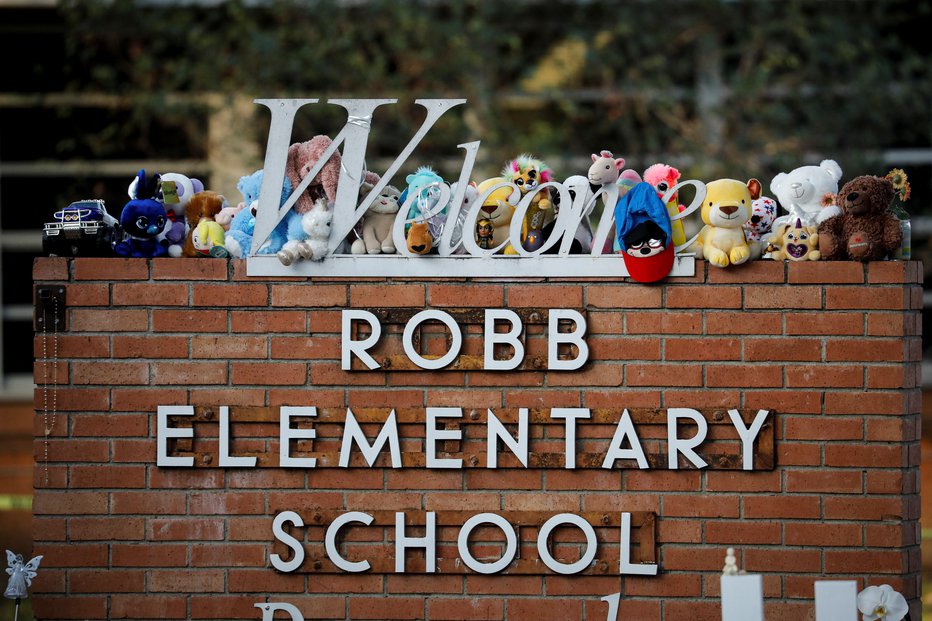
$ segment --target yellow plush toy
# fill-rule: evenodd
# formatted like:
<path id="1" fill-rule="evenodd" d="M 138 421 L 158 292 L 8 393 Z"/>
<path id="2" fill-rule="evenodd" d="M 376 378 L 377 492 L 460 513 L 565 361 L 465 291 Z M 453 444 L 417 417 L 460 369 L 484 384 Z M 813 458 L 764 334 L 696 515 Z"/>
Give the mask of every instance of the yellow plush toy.
<path id="1" fill-rule="evenodd" d="M 486 219 L 491 222 L 493 233 L 491 247 L 494 248 L 508 241 L 511 221 L 515 211 L 515 206 L 508 201 L 513 189 L 506 187 L 502 187 L 492 192 L 480 208 L 479 219 Z M 495 185 L 503 182 L 502 178 L 492 178 L 481 182 L 478 187 L 479 196 Z M 505 254 L 511 254 L 515 251 L 509 245 L 505 250 Z"/>
<path id="2" fill-rule="evenodd" d="M 701 217 L 706 226 L 700 231 L 697 241 L 689 248 L 696 252 L 701 252 L 702 256 L 711 263 L 719 267 L 726 267 L 730 264 L 738 265 L 747 261 L 751 256 L 751 249 L 746 239 L 743 226 L 750 218 L 752 209 L 752 201 L 760 196 L 761 186 L 759 181 L 752 178 L 746 184 L 740 181 L 731 179 L 722 179 L 711 182 L 706 187 L 707 193 L 701 211 Z"/>

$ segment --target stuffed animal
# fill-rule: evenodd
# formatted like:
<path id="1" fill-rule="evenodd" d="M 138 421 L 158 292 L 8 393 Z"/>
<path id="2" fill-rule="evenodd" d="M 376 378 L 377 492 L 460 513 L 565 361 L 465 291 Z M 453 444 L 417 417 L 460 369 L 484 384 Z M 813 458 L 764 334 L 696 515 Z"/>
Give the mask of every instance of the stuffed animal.
<path id="1" fill-rule="evenodd" d="M 770 240 L 774 222 L 778 208 L 777 202 L 769 197 L 762 196 L 752 202 L 752 215 L 748 222 L 744 223 L 745 235 L 752 250 L 752 259 L 765 258 L 770 258 L 768 255 L 771 250 Z"/>
<path id="2" fill-rule="evenodd" d="M 166 228 L 169 221 L 162 203 L 156 200 L 161 177 L 157 174 L 148 178 L 144 170 L 139 170 L 132 193 L 134 197 L 123 207 L 119 224 L 112 233 L 111 244 L 115 253 L 123 257 L 158 257 L 167 255 L 167 247 L 160 243 L 157 238 Z"/>
<path id="3" fill-rule="evenodd" d="M 326 198 L 319 198 L 312 209 L 303 215 L 301 220 L 305 235 L 305 239 L 301 241 L 290 240 L 277 255 L 282 264 L 287 266 L 302 258 L 317 261 L 323 260 L 327 255 L 333 215 L 333 211 L 329 209 Z"/>
<path id="4" fill-rule="evenodd" d="M 430 233 L 428 222 L 413 222 L 406 237 L 407 247 L 412 254 L 422 255 L 429 253 L 432 247 L 433 237 Z"/>
<path id="5" fill-rule="evenodd" d="M 454 230 L 450 240 L 450 246 L 452 249 L 452 254 L 462 255 L 467 253 L 462 243 L 464 226 L 469 211 L 478 198 L 478 185 L 474 182 L 469 182 L 464 193 L 463 200 L 454 225 Z M 458 182 L 454 182 L 451 186 L 451 196 L 455 196 L 458 189 Z M 489 222 L 489 239 L 491 239 L 491 222 Z"/>
<path id="6" fill-rule="evenodd" d="M 583 215 L 573 237 L 570 247 L 569 254 L 576 254 L 588 253 L 592 247 L 594 235 L 589 217 L 595 206 L 594 195 L 602 186 L 593 186 L 592 182 L 591 167 L 589 176 L 574 175 L 567 178 L 563 183 L 571 200 L 565 208 L 570 209 L 579 200 L 583 201 Z M 539 238 L 541 242 L 550 238 L 556 227 L 557 217 L 563 207 L 559 191 L 552 196 L 554 219 L 545 224 L 544 228 Z M 546 250 L 543 254 L 559 254 L 562 242 L 556 243 Z M 533 244 L 527 243 L 524 247 L 530 251 Z M 610 175 L 602 173 L 601 178 L 610 178 Z M 617 180 L 613 180 L 608 183 L 613 184 Z M 585 197 L 580 199 L 580 194 Z M 594 162 L 593 167 L 598 164 Z"/>
<path id="7" fill-rule="evenodd" d="M 526 238 L 527 234 L 533 230 L 542 230 L 549 220 L 553 220 L 553 213 L 549 210 L 552 206 L 549 189 L 537 191 L 539 186 L 552 180 L 551 172 L 548 166 L 540 160 L 534 158 L 528 154 L 523 154 L 506 164 L 501 173 L 503 178 L 510 181 L 516 185 L 523 196 L 530 194 L 535 194 L 525 214 L 525 218 L 522 227 L 522 236 Z"/>
<path id="8" fill-rule="evenodd" d="M 439 206 L 439 200 L 441 191 L 440 187 L 445 181 L 428 166 L 421 166 L 412 174 L 406 177 L 407 188 L 403 191 L 399 199 L 401 206 L 407 201 L 409 196 L 415 196 L 407 212 L 408 220 L 428 223 L 428 233 L 431 237 L 431 247 L 436 247 L 439 243 L 448 211 L 447 206 Z M 424 241 L 419 231 L 418 242 Z M 406 236 L 411 229 L 406 226 Z"/>
<path id="9" fill-rule="evenodd" d="M 672 228 L 667 208 L 658 195 L 654 186 L 646 182 L 642 182 L 634 187 L 619 200 L 615 207 L 614 214 L 616 230 L 616 240 L 627 269 L 632 278 L 639 282 L 654 282 L 663 278 L 671 271 L 674 261 L 674 245 L 672 241 Z"/>
<path id="10" fill-rule="evenodd" d="M 593 190 L 593 192 L 602 186 L 616 183 L 624 166 L 625 162 L 624 158 L 614 158 L 612 152 L 605 150 L 601 150 L 599 155 L 591 154 L 592 164 L 587 173 L 587 178 Z"/>
<path id="11" fill-rule="evenodd" d="M 817 166 L 801 166 L 787 173 L 780 173 L 771 181 L 770 188 L 776 198 L 789 215 L 777 217 L 773 227 L 786 223 L 792 223 L 793 219 L 799 218 L 804 226 L 820 224 L 829 218 L 841 213 L 840 209 L 829 207 L 823 208 L 821 201 L 824 195 L 829 193 L 833 194 L 838 191 L 838 184 L 842 174 L 842 168 L 833 160 L 824 160 Z"/>
<path id="12" fill-rule="evenodd" d="M 513 189 L 506 187 L 501 187 L 490 194 L 481 206 L 478 219 L 484 218 L 490 221 L 493 229 L 492 238 L 492 249 L 509 241 L 510 223 L 515 211 L 515 205 L 510 201 Z M 481 182 L 478 186 L 478 192 L 480 196 L 490 188 L 503 182 L 501 178 L 492 178 Z"/>
<path id="13" fill-rule="evenodd" d="M 342 159 L 338 148 L 331 156 L 320 172 L 312 181 L 308 187 L 299 197 L 293 208 L 300 216 L 310 211 L 318 199 L 324 198 L 331 204 L 335 202 L 340 175 Z M 324 151 L 331 146 L 332 141 L 327 135 L 318 135 L 303 143 L 295 143 L 289 147 L 286 168 L 286 174 L 292 188 L 297 188 L 304 178 L 318 162 Z"/>
<path id="14" fill-rule="evenodd" d="M 783 224 L 775 229 L 770 239 L 771 246 L 770 257 L 775 260 L 804 261 L 816 261 L 820 259 L 820 252 L 818 248 L 819 239 L 816 228 L 803 226 L 800 219 L 796 219 L 794 225 Z"/>
<path id="15" fill-rule="evenodd" d="M 220 213 L 218 213 L 214 220 L 222 227 L 225 232 L 229 231 L 232 221 L 238 213 L 247 207 L 244 201 L 235 206 L 228 206 L 223 208 Z"/>
<path id="16" fill-rule="evenodd" d="M 717 267 L 726 267 L 731 264 L 737 265 L 746 262 L 752 255 L 752 250 L 745 237 L 743 225 L 751 218 L 752 201 L 760 196 L 761 186 L 758 180 L 752 178 L 746 183 L 731 179 L 722 179 L 711 182 L 706 187 L 706 195 L 701 212 L 702 219 L 705 224 L 696 241 L 690 248 L 701 252 L 705 259 Z"/>
<path id="17" fill-rule="evenodd" d="M 214 221 L 214 217 L 227 205 L 226 199 L 220 194 L 210 191 L 203 191 L 194 195 L 185 207 L 185 217 L 190 229 L 184 245 L 183 255 L 187 257 L 226 257 L 230 254 L 224 245 L 224 232 L 221 226 Z"/>
<path id="18" fill-rule="evenodd" d="M 823 222 L 818 227 L 819 239 L 823 260 L 846 260 L 871 261 L 880 260 L 890 256 L 899 248 L 902 241 L 900 222 L 889 209 L 895 193 L 892 183 L 889 179 L 873 176 L 860 176 L 850 181 L 838 192 L 837 199 L 842 213 Z"/>
<path id="19" fill-rule="evenodd" d="M 392 237 L 392 228 L 400 207 L 399 201 L 400 193 L 398 189 L 392 186 L 386 186 L 364 215 L 362 227 L 362 238 L 353 242 L 351 250 L 352 254 L 377 254 L 382 253 L 391 254 L 396 252 Z"/>
<path id="20" fill-rule="evenodd" d="M 178 257 L 182 255 L 183 246 L 188 230 L 184 215 L 185 207 L 195 194 L 204 190 L 204 185 L 200 180 L 177 173 L 166 173 L 161 176 L 160 193 L 164 208 L 168 217 L 170 224 L 159 238 L 160 243 L 167 246 L 169 256 Z"/>
<path id="21" fill-rule="evenodd" d="M 680 177 L 680 171 L 674 167 L 661 163 L 657 163 L 647 168 L 644 172 L 643 179 L 654 187 L 661 199 L 668 190 L 676 185 Z M 683 245 L 686 241 L 682 220 L 671 220 L 672 232 L 672 240 L 675 246 Z M 686 208 L 678 202 L 678 191 L 670 197 L 666 204 L 666 208 L 670 217 L 673 218 Z"/>
<path id="22" fill-rule="evenodd" d="M 260 169 L 249 175 L 240 178 L 237 187 L 243 197 L 243 203 L 248 206 L 240 211 L 233 219 L 225 237 L 225 247 L 231 256 L 238 258 L 244 258 L 250 252 L 255 225 L 256 210 L 258 206 L 258 200 L 264 172 Z M 273 231 L 268 244 L 260 250 L 260 254 L 271 254 L 270 247 L 275 246 L 280 250 L 287 241 L 288 226 L 292 218 L 280 222 Z M 291 184 L 287 176 L 283 181 L 281 196 L 279 205 L 284 204 L 291 193 Z"/>

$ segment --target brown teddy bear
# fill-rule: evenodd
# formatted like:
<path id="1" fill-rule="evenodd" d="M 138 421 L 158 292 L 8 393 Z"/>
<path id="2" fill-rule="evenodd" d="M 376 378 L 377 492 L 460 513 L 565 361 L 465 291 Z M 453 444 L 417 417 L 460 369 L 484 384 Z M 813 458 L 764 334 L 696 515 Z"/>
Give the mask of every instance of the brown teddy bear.
<path id="1" fill-rule="evenodd" d="M 864 262 L 884 259 L 894 253 L 902 243 L 902 233 L 899 221 L 888 209 L 895 195 L 891 181 L 877 176 L 860 176 L 848 182 L 837 194 L 838 205 L 842 210 L 842 214 L 827 219 L 818 226 L 819 244 L 823 260 L 856 260 Z"/>

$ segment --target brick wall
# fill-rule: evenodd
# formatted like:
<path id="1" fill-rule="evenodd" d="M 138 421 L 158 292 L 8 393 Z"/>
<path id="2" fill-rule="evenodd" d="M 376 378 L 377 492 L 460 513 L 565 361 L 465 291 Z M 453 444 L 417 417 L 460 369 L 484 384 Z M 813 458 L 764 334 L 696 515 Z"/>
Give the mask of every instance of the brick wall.
<path id="1" fill-rule="evenodd" d="M 58 393 L 36 389 L 34 553 L 46 555 L 33 589 L 37 618 L 258 619 L 257 601 L 293 601 L 308 619 L 605 619 L 603 596 L 622 592 L 619 619 L 719 620 L 718 581 L 726 546 L 736 546 L 741 567 L 763 573 L 768 620 L 812 618 L 813 580 L 824 577 L 853 578 L 865 585 L 889 583 L 910 598 L 914 620 L 919 618 L 920 265 L 916 263 L 764 263 L 723 271 L 697 262 L 697 275 L 652 287 L 611 281 L 431 282 L 248 280 L 242 261 L 145 259 L 37 259 L 33 275 L 38 286 L 65 285 L 67 327 L 56 342 L 36 333 L 36 383 L 57 373 Z M 773 409 L 770 446 L 777 462 L 749 473 L 734 469 L 735 437 L 713 423 L 710 446 L 726 455 L 705 471 L 582 467 L 572 472 L 545 460 L 520 469 L 504 450 L 501 469 L 426 470 L 409 457 L 419 446 L 425 406 L 458 406 L 480 423 L 489 407 L 506 419 L 518 408 L 587 407 L 595 418 L 579 428 L 580 454 L 604 452 L 621 408 L 631 408 L 653 465 L 665 449 L 650 420 L 658 408 L 691 407 L 718 421 L 724 409 Z M 442 372 L 340 370 L 340 308 L 503 308 L 519 310 L 575 309 L 587 314 L 590 361 L 578 372 L 546 372 L 538 360 L 546 355 L 546 325 L 527 326 L 528 357 L 519 372 L 478 371 L 468 365 Z M 339 413 L 351 407 L 361 420 L 397 409 L 408 468 L 336 468 L 324 462 L 315 470 L 277 469 L 279 405 L 314 405 L 321 409 L 316 445 L 295 451 L 339 452 Z M 426 511 L 438 511 L 438 574 L 418 573 L 424 559 L 412 552 L 407 575 L 395 575 L 385 560 L 392 552 L 391 530 L 354 528 L 340 545 L 371 560 L 374 570 L 360 575 L 336 572 L 321 554 L 325 522 L 342 511 L 389 513 L 405 509 L 412 524 Z M 453 562 L 457 527 L 466 516 L 488 510 L 522 521 L 520 560 L 499 576 L 480 576 Z M 601 560 L 581 575 L 567 577 L 533 567 L 539 517 L 562 511 L 581 514 L 598 526 Z M 173 451 L 197 456 L 195 469 L 156 467 L 156 407 L 172 404 L 197 406 L 194 442 L 179 440 Z M 271 519 L 281 510 L 296 510 L 311 527 L 299 531 L 310 556 L 298 573 L 281 574 L 269 566 L 269 553 L 288 551 L 272 539 Z M 657 559 L 658 577 L 617 576 L 618 514 L 631 511 L 638 521 L 635 561 Z M 234 455 L 259 454 L 258 469 L 216 468 L 216 406 L 231 406 Z M 562 447 L 562 426 L 533 425 L 531 451 Z M 400 352 L 400 326 L 390 325 L 375 358 L 396 360 Z M 484 424 L 481 432 L 464 431 L 461 453 L 484 456 Z M 497 558 L 495 533 L 477 533 L 472 553 Z M 464 327 L 464 354 L 481 354 L 481 326 Z M 579 555 L 579 532 L 562 533 L 554 554 Z M 424 351 L 442 353 L 444 336 L 425 328 Z M 53 399 L 58 411 L 47 443 L 45 437 Z"/>

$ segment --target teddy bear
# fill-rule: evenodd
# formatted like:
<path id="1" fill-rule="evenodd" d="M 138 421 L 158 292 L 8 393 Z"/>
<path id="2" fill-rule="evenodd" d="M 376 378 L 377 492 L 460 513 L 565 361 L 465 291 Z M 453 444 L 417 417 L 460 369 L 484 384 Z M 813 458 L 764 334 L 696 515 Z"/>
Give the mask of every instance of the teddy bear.
<path id="1" fill-rule="evenodd" d="M 335 202 L 340 175 L 342 159 L 338 148 L 303 193 L 299 196 L 293 210 L 302 215 L 310 211 L 318 199 L 324 198 L 331 204 Z M 323 153 L 331 146 L 332 141 L 327 135 L 318 135 L 305 142 L 292 144 L 289 148 L 286 165 L 286 175 L 291 184 L 291 188 L 297 188 L 304 178 L 318 162 Z"/>
<path id="2" fill-rule="evenodd" d="M 902 241 L 902 232 L 899 221 L 889 209 L 895 193 L 892 183 L 889 179 L 873 176 L 860 176 L 845 184 L 837 195 L 837 201 L 842 213 L 821 223 L 818 228 L 820 248 L 824 260 L 846 260 L 871 261 L 883 259 L 891 255 L 899 248 Z"/>
<path id="3" fill-rule="evenodd" d="M 224 245 L 230 255 L 236 258 L 243 258 L 250 253 L 255 225 L 256 210 L 258 206 L 258 200 L 264 174 L 261 169 L 248 175 L 241 177 L 237 184 L 237 188 L 243 196 L 243 204 L 247 206 L 234 216 L 226 233 Z M 288 222 L 283 220 L 276 227 L 271 234 L 269 246 L 274 244 L 279 250 L 287 242 Z M 291 184 L 287 176 L 283 181 L 281 196 L 279 205 L 284 204 L 291 192 Z M 271 254 L 270 250 L 262 248 L 260 254 Z"/>
<path id="4" fill-rule="evenodd" d="M 832 217 L 841 213 L 839 208 L 832 206 L 823 208 L 822 199 L 825 194 L 838 192 L 838 184 L 842 176 L 842 170 L 835 160 L 824 160 L 817 166 L 801 166 L 787 173 L 780 173 L 771 180 L 770 188 L 779 203 L 789 214 L 776 218 L 773 227 L 786 223 L 791 223 L 794 218 L 800 218 L 804 226 L 817 225 Z"/>
<path id="5" fill-rule="evenodd" d="M 223 228 L 214 221 L 214 217 L 227 205 L 226 199 L 218 193 L 210 191 L 202 191 L 194 195 L 185 207 L 185 218 L 190 229 L 183 248 L 183 256 L 190 257 L 226 257 L 230 254 L 224 245 L 225 240 Z"/>
<path id="6" fill-rule="evenodd" d="M 329 209 L 326 198 L 318 198 L 311 210 L 303 215 L 301 219 L 305 239 L 300 241 L 292 240 L 287 243 L 277 255 L 283 265 L 288 266 L 301 259 L 307 259 L 315 261 L 321 261 L 327 256 L 333 216 L 333 211 Z"/>
<path id="7" fill-rule="evenodd" d="M 701 212 L 701 216 L 705 226 L 701 229 L 697 239 L 689 248 L 701 253 L 704 258 L 717 267 L 742 264 L 752 257 L 752 249 L 746 240 L 743 226 L 751 217 L 752 201 L 760 196 L 761 186 L 759 180 L 751 178 L 747 183 L 732 179 L 720 179 L 707 184 L 706 193 Z"/>
<path id="8" fill-rule="evenodd" d="M 769 239 L 771 247 L 770 256 L 773 260 L 806 261 L 816 261 L 820 259 L 821 254 L 818 249 L 819 239 L 816 228 L 811 226 L 803 226 L 801 219 L 797 218 L 792 226 L 788 224 L 782 224 L 775 229 Z"/>
<path id="9" fill-rule="evenodd" d="M 362 238 L 354 241 L 351 248 L 352 254 L 376 254 L 383 253 L 390 254 L 396 251 L 392 237 L 392 228 L 400 207 L 399 201 L 400 193 L 398 189 L 392 186 L 386 186 L 367 211 L 363 218 L 362 229 Z"/>
<path id="10" fill-rule="evenodd" d="M 674 167 L 661 163 L 656 163 L 644 170 L 643 180 L 653 186 L 661 199 L 668 190 L 676 185 L 681 175 L 680 171 Z M 666 203 L 666 208 L 671 219 L 672 234 L 672 241 L 676 247 L 686 243 L 686 238 L 682 220 L 672 220 L 678 214 L 686 208 L 678 202 L 678 192 L 674 192 Z"/>

